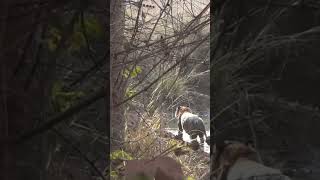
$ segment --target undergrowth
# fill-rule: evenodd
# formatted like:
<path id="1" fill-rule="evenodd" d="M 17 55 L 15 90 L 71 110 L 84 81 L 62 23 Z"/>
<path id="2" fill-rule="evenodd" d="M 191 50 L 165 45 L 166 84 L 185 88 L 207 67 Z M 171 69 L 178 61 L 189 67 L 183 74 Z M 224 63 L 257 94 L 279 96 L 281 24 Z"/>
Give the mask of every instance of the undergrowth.
<path id="1" fill-rule="evenodd" d="M 155 159 L 164 156 L 168 156 L 176 160 L 181 165 L 184 175 L 188 180 L 197 179 L 201 176 L 208 171 L 209 167 L 208 163 L 209 161 L 209 154 L 206 158 L 198 152 L 200 151 L 194 151 L 186 147 L 182 144 L 176 140 L 171 138 L 166 138 L 164 135 L 165 132 L 161 122 L 165 120 L 157 113 L 155 113 L 152 117 L 145 115 L 141 117 L 138 127 L 134 129 L 128 128 L 126 134 L 126 142 L 124 143 L 123 150 L 111 153 L 111 160 L 115 161 L 117 159 L 127 160 L 138 159 L 140 160 L 145 159 Z M 175 155 L 174 151 L 182 148 L 187 150 L 186 154 L 178 156 Z M 119 177 L 116 175 L 121 174 L 120 170 L 119 170 L 112 171 L 113 177 Z"/>

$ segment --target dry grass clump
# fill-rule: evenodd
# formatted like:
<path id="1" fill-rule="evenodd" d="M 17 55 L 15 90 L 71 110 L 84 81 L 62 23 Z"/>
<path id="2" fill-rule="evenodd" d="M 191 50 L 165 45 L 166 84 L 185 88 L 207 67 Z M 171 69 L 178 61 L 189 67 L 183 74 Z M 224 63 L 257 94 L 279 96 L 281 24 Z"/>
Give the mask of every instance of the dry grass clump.
<path id="1" fill-rule="evenodd" d="M 201 154 L 197 151 L 190 151 L 189 153 L 179 157 L 175 157 L 183 166 L 182 168 L 184 173 L 188 176 L 193 177 L 196 179 L 198 179 L 206 172 L 207 172 L 210 167 L 209 165 L 210 161 L 210 159 L 209 155 L 205 156 L 204 155 L 202 152 Z"/>
<path id="2" fill-rule="evenodd" d="M 167 147 L 165 142 L 161 142 L 159 136 L 159 131 L 161 124 L 160 117 L 156 114 L 152 117 L 148 117 L 147 115 L 143 115 L 138 126 L 138 127 L 133 130 L 128 128 L 126 136 L 127 142 L 125 145 L 125 148 L 135 159 L 153 158 L 162 151 L 160 150 Z"/>

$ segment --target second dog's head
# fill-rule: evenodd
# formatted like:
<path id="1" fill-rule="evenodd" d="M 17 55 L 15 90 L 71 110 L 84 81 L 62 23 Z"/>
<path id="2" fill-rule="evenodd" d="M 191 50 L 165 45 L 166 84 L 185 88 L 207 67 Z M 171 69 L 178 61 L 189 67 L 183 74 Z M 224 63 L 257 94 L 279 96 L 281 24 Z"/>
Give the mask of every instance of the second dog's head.
<path id="1" fill-rule="evenodd" d="M 176 110 L 175 115 L 176 118 L 180 118 L 180 117 L 184 112 L 188 112 L 192 113 L 191 109 L 189 107 L 183 106 L 178 106 Z"/>
<path id="2" fill-rule="evenodd" d="M 255 148 L 251 146 L 249 142 L 245 143 L 240 142 L 236 141 L 224 141 L 223 145 L 221 147 L 217 147 L 216 162 L 217 163 L 220 165 L 231 165 L 239 158 L 246 158 L 257 161 L 257 156 Z"/>

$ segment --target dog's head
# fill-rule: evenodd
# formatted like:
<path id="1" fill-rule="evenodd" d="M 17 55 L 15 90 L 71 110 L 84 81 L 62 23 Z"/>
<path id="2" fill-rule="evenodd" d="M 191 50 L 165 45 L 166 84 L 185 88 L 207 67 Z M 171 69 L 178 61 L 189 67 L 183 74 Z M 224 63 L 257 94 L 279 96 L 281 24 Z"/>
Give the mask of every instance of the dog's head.
<path id="1" fill-rule="evenodd" d="M 252 160 L 255 160 L 256 151 L 255 148 L 253 148 L 249 142 L 245 143 L 240 142 L 236 141 L 225 141 L 223 146 L 219 148 L 216 159 L 218 164 L 221 165 L 231 165 L 239 158 L 247 158 L 251 159 L 253 157 L 254 159 Z"/>
<path id="2" fill-rule="evenodd" d="M 176 110 L 175 115 L 176 118 L 180 118 L 180 117 L 184 112 L 188 112 L 192 113 L 191 109 L 189 107 L 183 106 L 178 106 Z"/>

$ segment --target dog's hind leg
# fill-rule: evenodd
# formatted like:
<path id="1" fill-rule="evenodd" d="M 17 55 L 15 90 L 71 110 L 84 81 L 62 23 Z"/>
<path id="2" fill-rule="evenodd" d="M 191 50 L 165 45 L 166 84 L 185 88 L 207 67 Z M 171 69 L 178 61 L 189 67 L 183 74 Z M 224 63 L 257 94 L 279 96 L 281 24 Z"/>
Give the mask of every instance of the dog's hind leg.
<path id="1" fill-rule="evenodd" d="M 199 135 L 200 141 L 203 145 L 204 142 L 204 133 L 200 133 Z"/>

